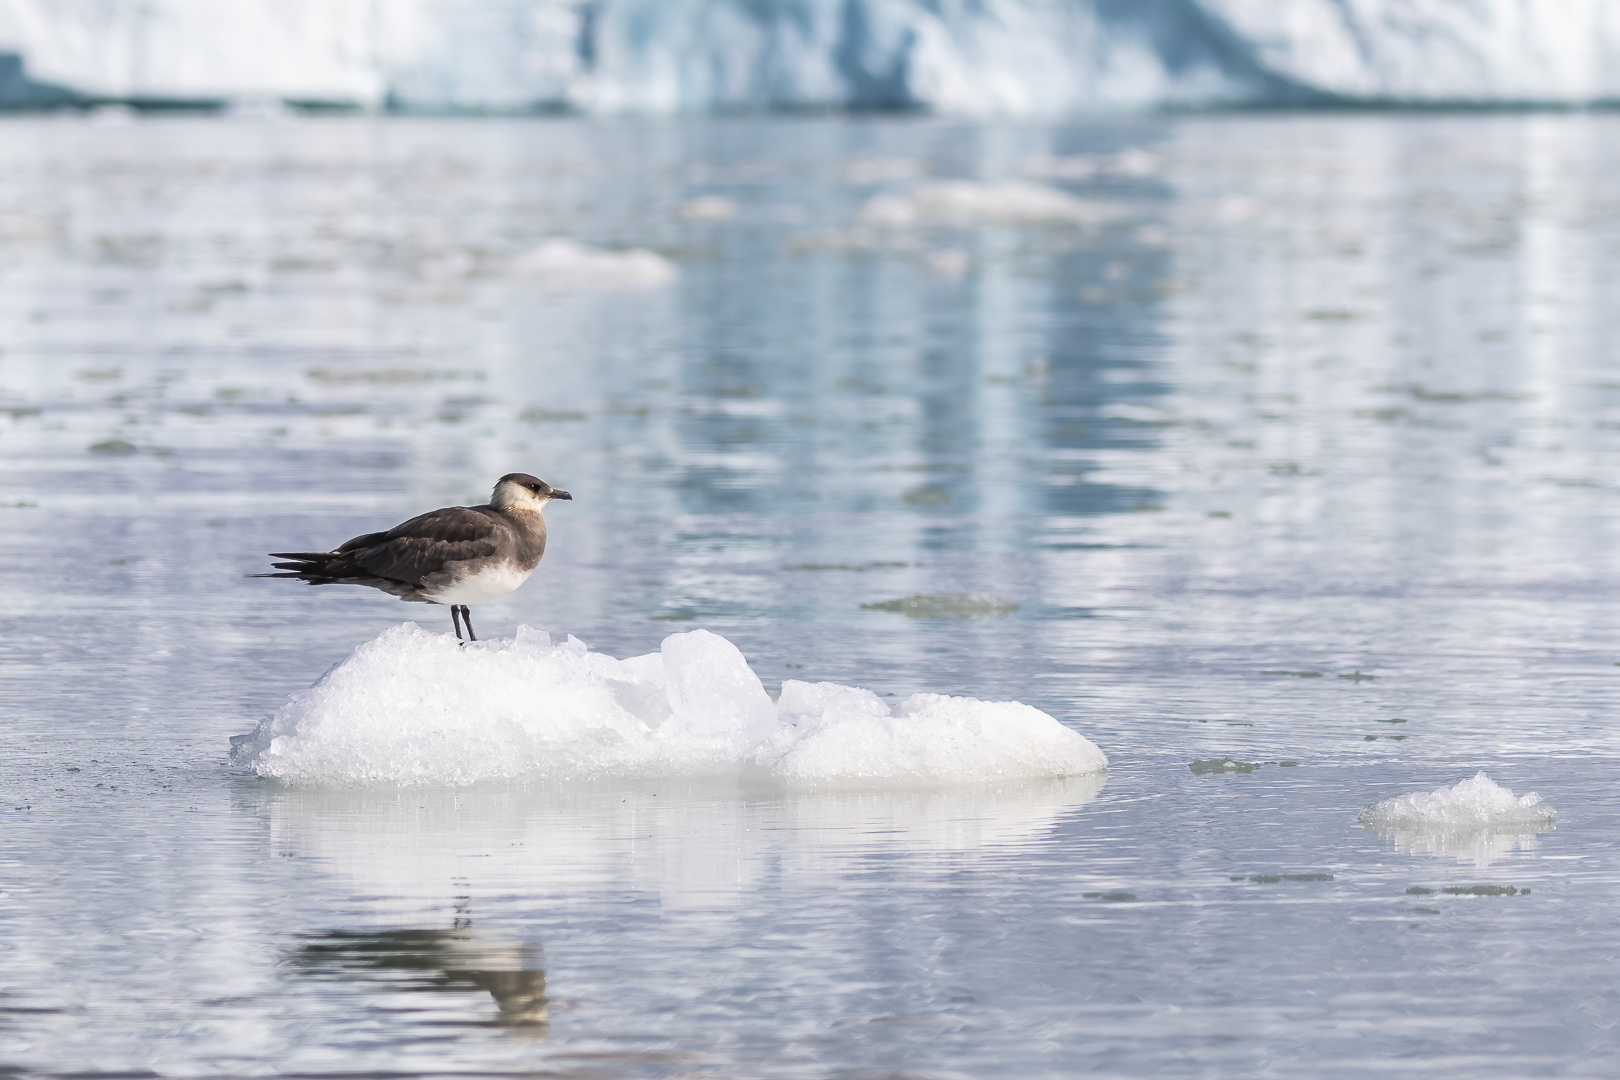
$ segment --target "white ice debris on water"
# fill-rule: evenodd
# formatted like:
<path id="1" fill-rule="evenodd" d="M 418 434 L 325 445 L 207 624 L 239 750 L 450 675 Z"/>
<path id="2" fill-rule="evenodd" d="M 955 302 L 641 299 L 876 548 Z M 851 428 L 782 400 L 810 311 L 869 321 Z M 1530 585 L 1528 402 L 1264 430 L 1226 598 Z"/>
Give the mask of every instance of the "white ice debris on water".
<path id="1" fill-rule="evenodd" d="M 1508 789 L 1495 783 L 1481 770 L 1473 777 L 1450 787 L 1400 796 L 1368 806 L 1361 811 L 1358 820 L 1372 829 L 1427 829 L 1466 830 L 1523 826 L 1532 827 L 1552 824 L 1557 812 L 1533 792 L 1518 798 Z"/>
<path id="2" fill-rule="evenodd" d="M 716 196 L 702 196 L 685 201 L 678 207 L 677 212 L 682 219 L 695 222 L 718 222 L 730 220 L 736 215 L 737 207 L 731 200 Z"/>
<path id="3" fill-rule="evenodd" d="M 883 195 L 872 198 L 862 207 L 861 220 L 870 225 L 901 227 L 928 223 L 967 224 L 1052 224 L 1097 225 L 1121 217 L 1121 208 L 1109 204 L 1081 199 L 1049 186 L 1025 181 L 983 182 L 952 180 L 920 184 L 904 195 Z"/>
<path id="4" fill-rule="evenodd" d="M 460 646 L 449 634 L 434 634 L 408 622 L 362 645 L 310 688 L 294 695 L 250 734 L 234 740 L 233 757 L 262 776 L 303 784 L 458 785 L 500 779 L 576 780 L 732 774 L 793 786 L 828 784 L 908 786 L 1102 773 L 1108 763 L 1101 749 L 1046 714 L 1025 704 L 916 693 L 891 709 L 872 691 L 828 683 L 786 682 L 774 703 L 735 645 L 703 629 L 669 636 L 658 652 L 622 660 L 590 651 L 575 637 L 555 646 L 547 633 L 520 626 L 516 638 Z"/>
<path id="5" fill-rule="evenodd" d="M 643 289 L 663 287 L 678 277 L 678 268 L 670 259 L 645 249 L 611 250 L 593 248 L 565 238 L 554 237 L 509 262 L 509 270 L 513 274 L 538 280 L 553 288 L 568 289 Z"/>

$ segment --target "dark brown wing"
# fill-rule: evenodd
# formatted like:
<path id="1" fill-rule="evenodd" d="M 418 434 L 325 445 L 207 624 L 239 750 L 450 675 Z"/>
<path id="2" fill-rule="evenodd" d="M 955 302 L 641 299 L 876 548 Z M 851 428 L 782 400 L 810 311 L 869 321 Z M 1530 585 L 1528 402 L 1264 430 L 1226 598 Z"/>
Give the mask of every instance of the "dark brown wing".
<path id="1" fill-rule="evenodd" d="M 446 564 L 495 555 L 501 533 L 511 527 L 486 507 L 448 507 L 419 515 L 386 532 L 367 534 L 351 539 L 331 553 L 272 553 L 272 557 L 297 561 L 273 563 L 276 568 L 290 573 L 258 576 L 298 578 L 314 584 L 337 583 L 368 585 L 405 598 L 418 599 L 410 594 L 438 574 L 446 572 Z"/>
<path id="2" fill-rule="evenodd" d="M 417 516 L 384 533 L 358 537 L 342 545 L 327 570 L 339 576 L 374 576 L 413 585 L 423 584 L 428 577 L 444 570 L 446 563 L 489 557 L 496 553 L 498 534 L 508 527 L 496 517 L 477 508 L 449 507 Z"/>

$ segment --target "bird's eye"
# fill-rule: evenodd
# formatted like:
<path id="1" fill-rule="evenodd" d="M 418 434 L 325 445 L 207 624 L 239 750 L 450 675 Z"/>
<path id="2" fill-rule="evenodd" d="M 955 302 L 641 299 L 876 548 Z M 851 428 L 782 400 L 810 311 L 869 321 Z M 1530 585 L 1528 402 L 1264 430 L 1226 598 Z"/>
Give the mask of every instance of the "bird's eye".
<path id="1" fill-rule="evenodd" d="M 536 483 L 532 485 L 528 485 L 531 491 L 537 494 L 541 493 L 542 487 Z"/>

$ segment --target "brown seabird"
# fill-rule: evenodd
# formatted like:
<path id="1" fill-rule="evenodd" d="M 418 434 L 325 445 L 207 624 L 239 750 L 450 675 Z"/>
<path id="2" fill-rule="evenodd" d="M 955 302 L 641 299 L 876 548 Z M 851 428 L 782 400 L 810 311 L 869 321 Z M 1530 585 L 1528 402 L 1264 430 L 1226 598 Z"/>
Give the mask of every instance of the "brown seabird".
<path id="1" fill-rule="evenodd" d="M 544 552 L 547 532 L 542 510 L 550 499 L 571 500 L 572 496 L 526 473 L 510 473 L 497 480 L 489 505 L 445 507 L 415 517 L 387 531 L 357 536 L 330 552 L 272 553 L 270 557 L 295 561 L 273 563 L 282 573 L 252 575 L 267 578 L 296 578 L 312 584 L 355 584 L 376 588 L 407 601 L 449 605 L 458 641 L 465 620 L 469 640 L 477 640 L 471 625 L 469 606 L 495 599 L 517 589 L 535 570 Z"/>

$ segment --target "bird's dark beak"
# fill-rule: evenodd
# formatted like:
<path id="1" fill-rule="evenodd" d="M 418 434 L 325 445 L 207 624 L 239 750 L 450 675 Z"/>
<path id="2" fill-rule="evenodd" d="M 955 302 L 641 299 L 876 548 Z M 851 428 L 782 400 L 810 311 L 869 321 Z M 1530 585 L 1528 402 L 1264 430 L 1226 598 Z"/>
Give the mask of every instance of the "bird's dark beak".
<path id="1" fill-rule="evenodd" d="M 561 490 L 553 489 L 550 493 L 550 498 L 554 500 L 559 500 L 572 501 L 572 497 L 569 492 Z"/>

